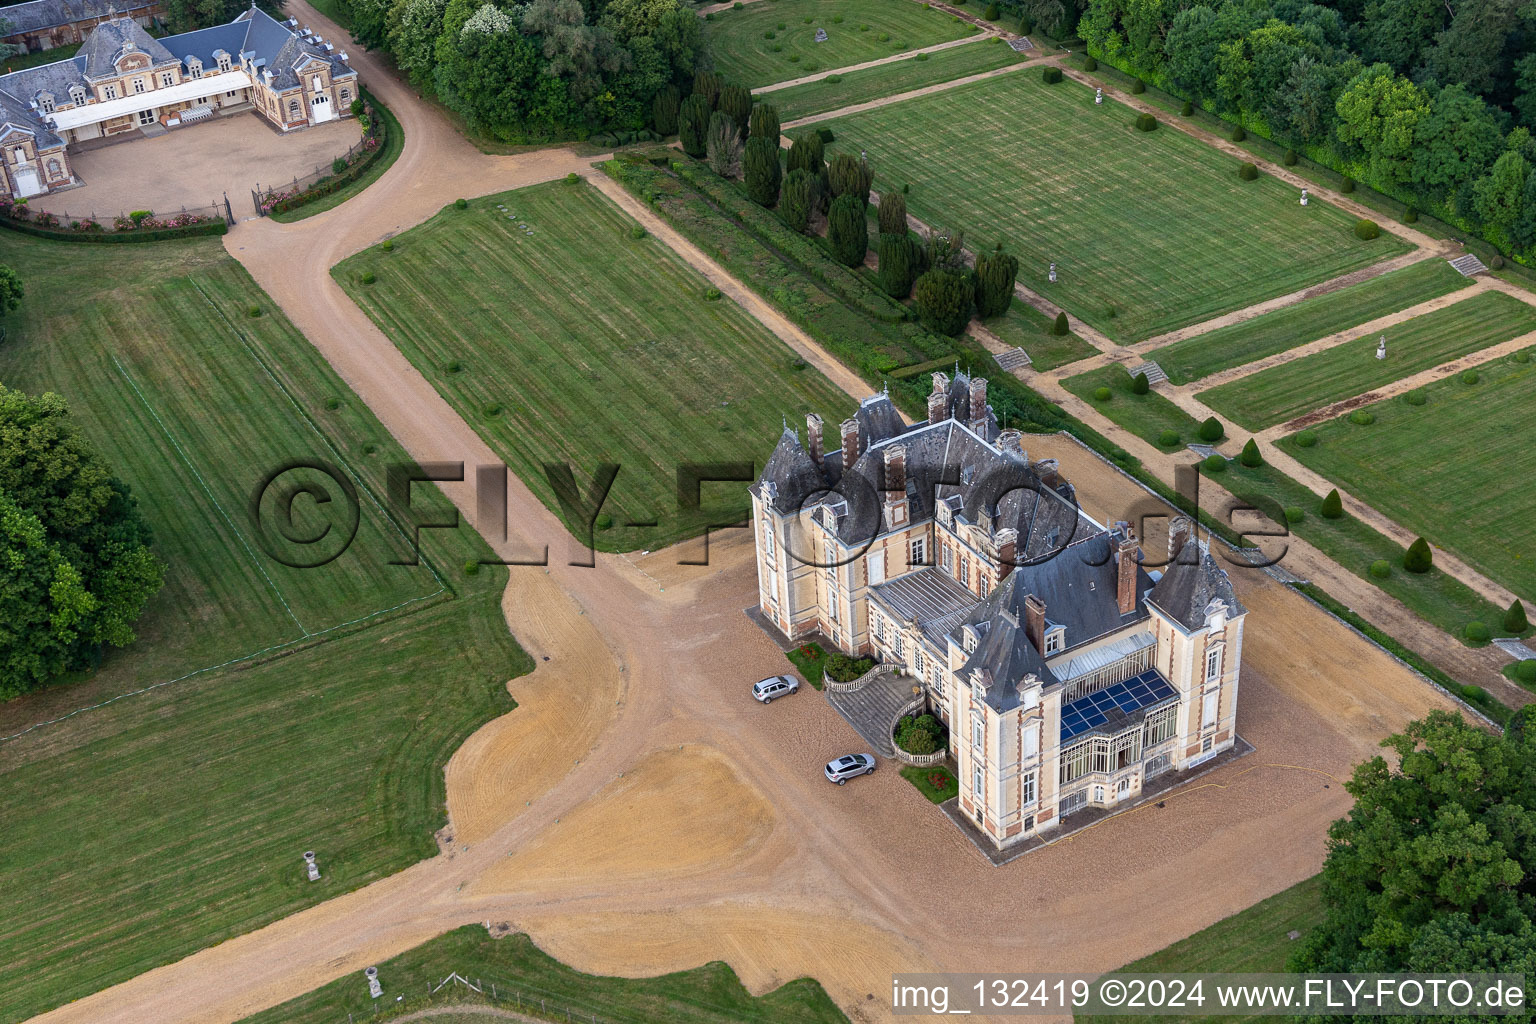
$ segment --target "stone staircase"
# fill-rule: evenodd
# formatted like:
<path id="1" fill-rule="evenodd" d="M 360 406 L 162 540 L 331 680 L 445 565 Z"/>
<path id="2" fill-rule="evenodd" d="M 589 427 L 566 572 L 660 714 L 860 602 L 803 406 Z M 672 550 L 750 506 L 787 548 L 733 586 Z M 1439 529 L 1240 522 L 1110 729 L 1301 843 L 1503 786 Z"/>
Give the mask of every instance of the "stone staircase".
<path id="1" fill-rule="evenodd" d="M 913 688 L 921 685 L 914 678 L 892 671 L 872 673 L 867 682 L 853 690 L 835 691 L 828 687 L 825 693 L 829 701 L 880 757 L 890 758 L 894 756 L 893 730 L 896 723 L 914 701 Z"/>
<path id="2" fill-rule="evenodd" d="M 1011 374 L 1016 374 L 1026 370 L 1032 365 L 1032 360 L 1024 349 L 1016 346 L 1004 352 L 994 354 L 994 360 L 1001 369 Z"/>
<path id="3" fill-rule="evenodd" d="M 1145 373 L 1149 384 L 1153 386 L 1169 382 L 1166 372 L 1155 361 L 1148 361 L 1129 369 L 1130 375 L 1133 379 L 1140 374 Z"/>
<path id="4" fill-rule="evenodd" d="M 1468 254 L 1448 261 L 1452 267 L 1464 276 L 1471 277 L 1484 272 L 1488 269 L 1476 255 Z"/>

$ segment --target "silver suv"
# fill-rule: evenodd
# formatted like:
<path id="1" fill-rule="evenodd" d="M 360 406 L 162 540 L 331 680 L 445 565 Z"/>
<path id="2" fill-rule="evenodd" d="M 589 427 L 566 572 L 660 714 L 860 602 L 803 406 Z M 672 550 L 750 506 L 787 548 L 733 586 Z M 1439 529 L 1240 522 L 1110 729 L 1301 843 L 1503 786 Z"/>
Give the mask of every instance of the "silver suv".
<path id="1" fill-rule="evenodd" d="M 848 779 L 876 771 L 876 760 L 871 754 L 850 754 L 828 762 L 824 770 L 827 780 L 843 786 Z"/>
<path id="2" fill-rule="evenodd" d="M 754 685 L 752 691 L 754 698 L 760 702 L 766 704 L 770 703 L 776 697 L 796 693 L 799 687 L 799 681 L 796 677 L 789 675 L 780 675 L 761 680 Z"/>

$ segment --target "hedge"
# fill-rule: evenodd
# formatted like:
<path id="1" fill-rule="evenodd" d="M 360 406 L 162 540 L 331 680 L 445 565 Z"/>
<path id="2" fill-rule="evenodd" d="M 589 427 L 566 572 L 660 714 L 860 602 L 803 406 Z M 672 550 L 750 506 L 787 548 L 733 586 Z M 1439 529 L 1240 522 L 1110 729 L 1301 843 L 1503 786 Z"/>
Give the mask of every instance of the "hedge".
<path id="1" fill-rule="evenodd" d="M 1134 124 L 1138 130 L 1145 132 L 1150 132 L 1154 130 L 1158 127 L 1158 122 L 1155 116 L 1149 113 L 1139 113 Z"/>
<path id="2" fill-rule="evenodd" d="M 379 109 L 371 109 L 369 113 L 369 125 L 376 129 L 373 136 L 377 144 L 370 150 L 365 150 L 363 157 L 347 167 L 342 173 L 333 175 L 308 187 L 296 195 L 273 203 L 266 213 L 285 213 L 333 193 L 356 182 L 378 161 L 388 147 L 389 119 L 381 113 Z M 370 103 L 377 108 L 381 106 L 369 96 Z"/>
<path id="3" fill-rule="evenodd" d="M 1061 82 L 1063 77 L 1061 69 L 1057 67 L 1047 66 L 1042 69 L 1042 79 L 1045 84 L 1055 84 Z"/>
<path id="4" fill-rule="evenodd" d="M 45 228 L 29 222 L 0 218 L 0 225 L 20 233 L 53 240 L 99 243 L 120 243 L 149 242 L 190 237 L 227 234 L 228 226 L 223 218 L 178 228 L 121 231 L 83 232 Z"/>

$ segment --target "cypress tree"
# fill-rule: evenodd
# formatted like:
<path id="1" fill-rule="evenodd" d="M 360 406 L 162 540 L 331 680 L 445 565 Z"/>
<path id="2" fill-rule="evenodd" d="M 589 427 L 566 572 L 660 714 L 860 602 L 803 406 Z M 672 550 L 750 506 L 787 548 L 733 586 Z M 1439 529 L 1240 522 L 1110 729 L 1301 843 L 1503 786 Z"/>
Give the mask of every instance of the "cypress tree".
<path id="1" fill-rule="evenodd" d="M 878 208 L 879 233 L 905 236 L 908 231 L 906 196 L 898 192 L 888 191 L 882 195 Z"/>
<path id="2" fill-rule="evenodd" d="M 1203 421 L 1198 430 L 1198 435 L 1202 441 L 1213 443 L 1220 440 L 1224 434 L 1224 429 L 1219 421 L 1213 416 Z"/>
<path id="3" fill-rule="evenodd" d="M 749 132 L 750 137 L 763 137 L 769 139 L 778 147 L 782 132 L 778 110 L 776 106 L 768 104 L 760 104 L 753 108 L 750 119 Z"/>
<path id="4" fill-rule="evenodd" d="M 784 180 L 778 211 L 785 222 L 792 230 L 803 233 L 808 229 L 811 212 L 817 201 L 818 182 L 816 176 L 807 170 L 802 168 L 789 171 Z"/>
<path id="5" fill-rule="evenodd" d="M 678 124 L 679 141 L 686 154 L 697 159 L 706 156 L 706 134 L 711 113 L 711 109 L 708 100 L 696 93 L 682 101 L 679 109 Z"/>
<path id="6" fill-rule="evenodd" d="M 936 333 L 957 337 L 964 329 L 970 318 L 974 294 L 974 283 L 970 273 L 941 267 L 926 272 L 916 280 L 913 290 L 914 305 L 923 326 Z"/>
<path id="7" fill-rule="evenodd" d="M 1515 634 L 1523 633 L 1528 626 L 1527 614 L 1521 601 L 1517 598 L 1510 606 L 1504 616 L 1502 622 L 1503 630 L 1508 633 Z"/>
<path id="8" fill-rule="evenodd" d="M 1433 557 L 1431 548 L 1423 537 L 1418 537 L 1409 547 L 1406 551 L 1403 560 L 1403 565 L 1406 570 L 1418 574 L 1428 573 L 1433 566 Z"/>
<path id="9" fill-rule="evenodd" d="M 1061 310 L 1056 317 L 1052 329 L 1052 334 L 1059 337 L 1066 336 L 1069 332 L 1069 325 L 1067 316 L 1065 312 Z"/>
<path id="10" fill-rule="evenodd" d="M 700 70 L 694 75 L 693 90 L 693 95 L 702 96 L 707 103 L 711 112 L 717 107 L 722 86 L 721 80 L 718 74 L 712 71 Z"/>
<path id="11" fill-rule="evenodd" d="M 681 100 L 676 86 L 669 85 L 658 91 L 653 101 L 653 113 L 652 117 L 653 127 L 657 134 L 664 137 L 674 134 L 678 131 L 678 120 Z"/>
<path id="12" fill-rule="evenodd" d="M 752 99 L 750 91 L 741 85 L 725 85 L 721 90 L 717 109 L 730 117 L 739 134 L 742 138 L 746 137 L 752 110 Z"/>
<path id="13" fill-rule="evenodd" d="M 828 173 L 831 194 L 834 198 L 851 193 L 859 199 L 861 206 L 867 206 L 873 173 L 867 161 L 847 153 L 842 153 L 835 156 L 830 165 Z"/>
<path id="14" fill-rule="evenodd" d="M 831 204 L 828 221 L 828 239 L 835 257 L 846 266 L 852 267 L 860 265 L 864 260 L 868 246 L 868 227 L 863 204 L 856 195 L 846 193 L 837 197 Z"/>
<path id="15" fill-rule="evenodd" d="M 1337 519 L 1343 517 L 1344 511 L 1341 498 L 1337 489 L 1332 489 L 1324 498 L 1320 507 L 1320 513 L 1324 518 Z"/>
<path id="16" fill-rule="evenodd" d="M 824 173 L 824 144 L 818 133 L 813 130 L 795 138 L 789 152 L 786 166 L 788 171 L 806 170 L 818 176 Z"/>
<path id="17" fill-rule="evenodd" d="M 740 143 L 735 122 L 730 116 L 721 110 L 716 110 L 711 116 L 708 125 L 706 140 L 706 148 L 709 164 L 712 170 L 723 177 L 730 177 L 736 172 L 738 159 L 740 154 Z"/>
<path id="18" fill-rule="evenodd" d="M 743 157 L 743 171 L 746 188 L 753 201 L 765 207 L 771 208 L 777 203 L 780 190 L 782 174 L 777 142 L 769 137 L 755 136 L 747 140 Z"/>
<path id="19" fill-rule="evenodd" d="M 1264 463 L 1255 440 L 1251 437 L 1242 449 L 1239 460 L 1242 466 L 1256 468 Z"/>
<path id="20" fill-rule="evenodd" d="M 1007 311 L 1012 301 L 1018 269 L 1018 261 L 1016 257 L 1003 252 L 1000 246 L 994 250 L 978 254 L 976 261 L 976 289 L 975 300 L 977 315 L 983 319 L 1001 314 Z"/>
<path id="21" fill-rule="evenodd" d="M 1132 383 L 1132 393 L 1136 395 L 1145 395 L 1149 393 L 1150 389 L 1150 382 L 1145 372 L 1137 373 Z"/>
<path id="22" fill-rule="evenodd" d="M 915 259 L 916 246 L 908 235 L 883 233 L 879 238 L 877 247 L 878 265 L 878 278 L 881 289 L 895 299 L 904 300 L 911 294 L 913 282 L 916 275 Z"/>

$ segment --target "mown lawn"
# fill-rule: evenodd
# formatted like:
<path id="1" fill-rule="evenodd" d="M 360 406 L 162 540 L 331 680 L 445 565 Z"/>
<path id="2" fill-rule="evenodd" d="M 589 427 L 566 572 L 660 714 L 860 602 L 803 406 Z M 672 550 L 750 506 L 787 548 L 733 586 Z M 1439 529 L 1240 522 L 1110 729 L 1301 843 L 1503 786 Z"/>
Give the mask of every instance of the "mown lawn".
<path id="1" fill-rule="evenodd" d="M 482 925 L 467 925 L 379 964 L 379 979 L 387 995 L 408 993 L 406 1009 L 490 1001 L 493 984 L 498 1008 L 533 1010 L 535 1016 L 560 1020 L 587 1020 L 589 1015 L 614 1024 L 647 1024 L 658 1021 L 680 1024 L 846 1024 L 847 1018 L 813 978 L 794 979 L 759 997 L 751 996 L 728 965 L 717 960 L 694 969 L 650 978 L 622 978 L 585 974 L 566 967 L 543 952 L 523 933 L 493 939 Z M 245 1019 L 243 1024 L 332 1024 L 353 1013 L 361 1023 L 375 1010 L 362 978 L 354 973 L 288 1002 Z M 480 998 L 459 985 L 450 986 L 429 1000 L 425 990 L 455 971 L 482 984 L 486 991 Z"/>
<path id="2" fill-rule="evenodd" d="M 1536 309 L 1502 292 L 1489 291 L 1399 324 L 1387 334 L 1387 358 L 1375 359 L 1380 334 L 1359 337 L 1327 350 L 1246 376 L 1200 393 L 1200 397 L 1208 406 L 1249 429 L 1260 430 L 1412 375 L 1536 330 Z"/>
<path id="3" fill-rule="evenodd" d="M 1154 391 L 1139 396 L 1132 391 L 1134 380 L 1123 365 L 1115 364 L 1064 379 L 1063 386 L 1110 420 L 1164 451 L 1174 451 L 1200 439 L 1196 434 L 1200 423 L 1173 402 Z M 1173 444 L 1162 444 L 1162 434 L 1169 429 L 1179 436 Z M 1102 401 L 1093 394 L 1099 387 L 1109 387 L 1111 397 Z"/>
<path id="4" fill-rule="evenodd" d="M 1466 287 L 1472 283 L 1440 259 L 1429 259 L 1381 276 L 1255 318 L 1161 347 L 1147 354 L 1148 359 L 1158 362 L 1174 384 L 1186 384 L 1218 371 L 1250 363 Z"/>
<path id="5" fill-rule="evenodd" d="M 1061 336 L 1053 335 L 1054 320 L 1016 297 L 1006 312 L 983 323 L 1008 345 L 1022 347 L 1031 357 L 1033 370 L 1044 371 L 1094 355 L 1098 350 L 1090 343 L 1071 333 Z"/>
<path id="6" fill-rule="evenodd" d="M 381 510 L 385 467 L 406 458 L 384 429 L 214 239 L 121 247 L 43 241 L 0 232 L 0 261 L 22 269 L 29 289 L 22 309 L 8 317 L 0 380 L 28 391 L 58 390 L 141 502 L 168 570 L 167 582 L 140 620 L 136 644 L 110 653 L 94 674 L 0 705 L 0 819 L 5 822 L 0 942 L 0 1021 L 20 1021 L 402 868 L 434 851 L 431 832 L 443 823 L 443 763 L 471 731 L 512 706 L 504 682 L 531 666 L 507 630 L 498 603 L 507 576 L 489 568 L 467 579 L 457 567 L 488 552 L 471 531 L 425 531 L 421 566 L 388 565 L 410 548 Z M 298 458 L 324 460 L 359 489 L 358 537 L 342 556 L 323 568 L 291 569 L 266 553 L 246 504 L 265 473 Z M 300 497 L 292 534 L 315 534 L 325 522 L 310 499 Z M 324 881 L 307 883 L 298 854 L 318 850 Z M 435 490 L 417 487 L 417 502 L 433 515 L 447 506 Z M 310 475 L 327 490 L 342 505 L 339 484 Z"/>
<path id="7" fill-rule="evenodd" d="M 1124 966 L 1113 974 L 1214 972 L 1219 973 L 1282 973 L 1295 942 L 1287 937 L 1292 930 L 1304 933 L 1322 922 L 1321 879 L 1319 874 L 1157 952 Z M 1251 1015 L 1204 1016 L 1144 1015 L 1138 1019 L 1165 1022 L 1197 1021 L 1235 1024 L 1261 1018 Z M 1077 1024 L 1118 1024 L 1125 1017 L 1076 1015 Z"/>
<path id="8" fill-rule="evenodd" d="M 1508 357 L 1478 366 L 1479 383 L 1469 385 L 1456 376 L 1423 388 L 1428 403 L 1416 407 L 1400 396 L 1367 407 L 1376 421 L 1364 427 L 1341 417 L 1312 428 L 1316 446 L 1300 447 L 1294 435 L 1280 441 L 1283 449 L 1393 519 L 1444 548 L 1529 601 L 1536 599 L 1536 457 L 1530 442 L 1531 409 L 1536 406 L 1536 362 L 1527 349 L 1523 363 Z M 1498 621 L 1486 623 L 1497 632 Z"/>
<path id="9" fill-rule="evenodd" d="M 909 209 L 935 228 L 964 230 L 971 249 L 1003 243 L 1021 258 L 1020 280 L 1117 341 L 1135 341 L 1294 291 L 1407 250 L 1407 245 L 1389 234 L 1368 242 L 1353 237 L 1353 217 L 1320 201 L 1301 208 L 1294 190 L 1269 176 L 1250 183 L 1238 179 L 1236 161 L 1167 126 L 1146 134 L 1135 129 L 1131 110 L 1111 101 L 1095 107 L 1092 91 L 1070 80 L 1045 86 L 1037 72 L 1027 70 L 833 120 L 834 151 L 867 151 L 874 165 L 876 190 L 910 186 Z M 1058 283 L 1046 281 L 1050 262 L 1058 263 Z"/>
<path id="10" fill-rule="evenodd" d="M 0 64 L 0 73 L 8 74 L 17 71 L 63 61 L 75 56 L 82 44 L 69 44 L 46 50 L 6 57 Z"/>
<path id="11" fill-rule="evenodd" d="M 730 299 L 706 297 L 708 282 L 658 240 L 630 236 L 637 224 L 589 185 L 558 182 L 474 200 L 463 211 L 450 206 L 426 223 L 394 238 L 394 252 L 370 249 L 339 264 L 332 273 L 353 298 L 524 481 L 580 537 L 584 531 L 561 510 L 543 466 L 568 464 L 583 496 L 601 462 L 621 467 L 604 508 L 614 526 L 596 531 L 596 545 L 606 550 L 654 549 L 747 515 L 746 481 L 705 484 L 699 510 L 678 508 L 678 469 L 688 464 L 744 462 L 754 476 L 787 422 L 803 426 L 806 412 L 818 411 L 830 426 L 845 419 L 851 402 Z"/>
<path id="12" fill-rule="evenodd" d="M 1026 59 L 998 38 L 927 54 L 923 60 L 915 56 L 885 65 L 841 74 L 840 81 L 832 82 L 828 78 L 759 94 L 761 101 L 777 106 L 783 123 L 1016 64 Z"/>
<path id="13" fill-rule="evenodd" d="M 959 38 L 979 31 L 972 25 L 940 11 L 927 9 L 912 0 L 767 0 L 713 13 L 704 26 L 705 39 L 722 79 L 755 88 L 835 68 L 846 67 Z M 826 31 L 828 39 L 819 43 L 814 38 L 818 28 Z"/>

